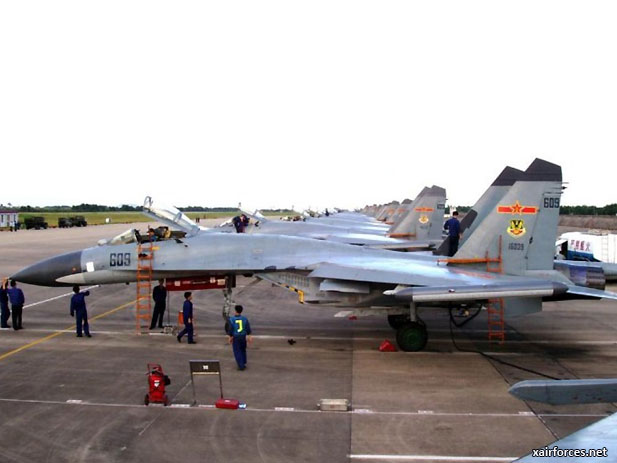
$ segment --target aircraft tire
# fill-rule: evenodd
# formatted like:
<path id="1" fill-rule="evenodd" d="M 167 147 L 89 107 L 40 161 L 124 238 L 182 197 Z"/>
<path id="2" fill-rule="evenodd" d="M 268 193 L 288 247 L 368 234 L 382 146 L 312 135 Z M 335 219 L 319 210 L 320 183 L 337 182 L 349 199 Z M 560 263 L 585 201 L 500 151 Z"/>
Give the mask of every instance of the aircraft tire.
<path id="1" fill-rule="evenodd" d="M 426 345 L 428 338 L 426 327 L 423 323 L 413 322 L 407 322 L 397 329 L 396 338 L 398 346 L 402 351 L 409 352 L 414 352 L 422 350 Z"/>

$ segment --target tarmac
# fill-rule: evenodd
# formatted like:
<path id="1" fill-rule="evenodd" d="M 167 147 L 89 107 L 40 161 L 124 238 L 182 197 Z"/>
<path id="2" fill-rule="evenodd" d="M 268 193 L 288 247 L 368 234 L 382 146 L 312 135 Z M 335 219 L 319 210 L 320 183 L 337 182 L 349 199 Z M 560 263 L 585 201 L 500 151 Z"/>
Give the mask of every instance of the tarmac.
<path id="1" fill-rule="evenodd" d="M 345 462 L 349 461 L 508 462 L 617 411 L 613 404 L 564 406 L 559 407 L 519 401 L 507 393 L 509 386 L 520 380 L 543 377 L 500 362 L 506 362 L 558 378 L 604 378 L 617 376 L 617 304 L 604 301 L 545 303 L 543 312 L 508 321 L 505 345 L 488 343 L 486 315 L 481 314 L 462 330 L 454 329 L 452 341 L 447 314 L 443 311 L 424 311 L 430 337 L 426 351 L 415 353 L 377 351 L 383 339 L 396 340 L 384 317 L 370 317 L 351 320 L 338 309 L 297 304 L 297 294 L 239 277 L 235 300 L 244 305 L 255 335 L 248 352 L 248 369 L 238 372 L 223 327 L 221 290 L 195 292 L 196 345 L 179 344 L 173 335 L 154 330 L 145 335 L 135 335 L 135 285 L 115 285 L 91 288 L 87 300 L 92 338 L 75 338 L 74 320 L 69 315 L 70 288 L 49 288 L 21 285 L 26 297 L 22 331 L 0 330 L 0 462 Z M 0 275 L 8 275 L 43 258 L 95 245 L 100 238 L 109 238 L 129 228 L 125 223 L 95 227 L 0 233 Z M 216 377 L 195 377 L 195 407 L 188 360 L 220 360 L 225 397 L 246 403 L 246 410 L 219 410 L 212 405 L 220 394 Z M 147 387 L 146 364 L 159 363 L 172 380 L 167 389 L 172 405 L 143 405 Z M 317 402 L 324 399 L 349 399 L 350 411 L 319 412 Z M 175 326 L 182 301 L 181 293 L 171 293 L 165 320 Z"/>

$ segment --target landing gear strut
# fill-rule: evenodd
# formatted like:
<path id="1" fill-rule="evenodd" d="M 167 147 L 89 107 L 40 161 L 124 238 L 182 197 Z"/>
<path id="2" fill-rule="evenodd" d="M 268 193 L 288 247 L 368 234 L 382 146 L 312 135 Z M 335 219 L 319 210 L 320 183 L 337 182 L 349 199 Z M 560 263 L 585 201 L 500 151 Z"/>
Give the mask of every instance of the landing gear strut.
<path id="1" fill-rule="evenodd" d="M 228 335 L 231 331 L 231 327 L 229 319 L 232 309 L 235 305 L 235 302 L 233 300 L 232 287 L 231 278 L 227 278 L 226 288 L 223 290 L 224 302 L 222 313 L 222 316 L 225 322 L 224 329 Z"/>
<path id="2" fill-rule="evenodd" d="M 397 343 L 400 349 L 407 352 L 413 352 L 422 350 L 426 345 L 428 339 L 428 335 L 425 323 L 418 317 L 416 304 L 411 303 L 409 315 L 405 314 L 399 315 L 389 315 L 388 320 L 391 326 L 396 329 L 396 337 Z"/>

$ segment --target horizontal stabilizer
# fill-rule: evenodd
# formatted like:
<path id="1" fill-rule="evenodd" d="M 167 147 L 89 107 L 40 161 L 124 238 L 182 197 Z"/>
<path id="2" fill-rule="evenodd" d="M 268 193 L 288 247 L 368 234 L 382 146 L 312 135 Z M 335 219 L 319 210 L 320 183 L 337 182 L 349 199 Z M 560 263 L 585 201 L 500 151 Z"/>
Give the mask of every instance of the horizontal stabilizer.
<path id="1" fill-rule="evenodd" d="M 617 414 L 612 415 L 542 448 L 533 450 L 530 454 L 514 461 L 518 463 L 600 463 L 617 463 Z"/>
<path id="2" fill-rule="evenodd" d="M 531 380 L 519 382 L 513 385 L 508 392 L 521 400 L 530 400 L 554 405 L 575 404 L 604 403 L 610 403 L 617 402 L 617 378 L 609 379 L 588 379 L 566 380 Z"/>
<path id="3" fill-rule="evenodd" d="M 567 294 L 569 294 L 586 297 L 593 298 L 599 298 L 606 299 L 617 300 L 617 293 L 601 290 L 590 288 L 575 286 L 568 286 Z"/>

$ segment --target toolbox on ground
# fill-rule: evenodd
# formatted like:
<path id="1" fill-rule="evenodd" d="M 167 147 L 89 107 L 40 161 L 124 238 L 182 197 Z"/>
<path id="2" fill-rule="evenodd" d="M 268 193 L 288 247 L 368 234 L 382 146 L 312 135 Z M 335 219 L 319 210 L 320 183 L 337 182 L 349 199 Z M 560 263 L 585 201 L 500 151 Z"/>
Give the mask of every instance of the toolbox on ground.
<path id="1" fill-rule="evenodd" d="M 230 399 L 220 398 L 215 403 L 215 407 L 221 409 L 238 409 L 240 404 L 238 400 L 234 399 Z"/>

